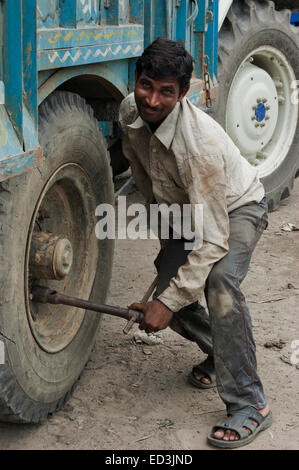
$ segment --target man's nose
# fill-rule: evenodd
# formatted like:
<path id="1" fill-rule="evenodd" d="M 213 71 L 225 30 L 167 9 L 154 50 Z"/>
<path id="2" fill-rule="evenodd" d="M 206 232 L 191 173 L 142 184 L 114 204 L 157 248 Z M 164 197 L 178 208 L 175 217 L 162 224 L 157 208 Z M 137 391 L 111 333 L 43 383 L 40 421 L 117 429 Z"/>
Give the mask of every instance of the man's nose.
<path id="1" fill-rule="evenodd" d="M 152 108 L 154 108 L 159 106 L 159 93 L 155 92 L 151 92 L 146 98 L 146 104 Z"/>

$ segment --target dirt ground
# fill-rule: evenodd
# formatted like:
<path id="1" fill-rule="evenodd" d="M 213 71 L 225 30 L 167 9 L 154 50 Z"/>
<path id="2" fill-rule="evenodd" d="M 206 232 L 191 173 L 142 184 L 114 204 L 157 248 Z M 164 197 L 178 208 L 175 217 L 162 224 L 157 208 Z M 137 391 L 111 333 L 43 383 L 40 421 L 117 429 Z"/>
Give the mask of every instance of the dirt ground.
<path id="1" fill-rule="evenodd" d="M 178 450 L 211 449 L 205 440 L 212 427 L 225 414 L 224 406 L 215 389 L 199 390 L 188 384 L 186 377 L 193 365 L 206 357 L 194 344 L 182 338 L 169 329 L 163 331 L 163 343 L 158 345 L 136 344 L 133 338 L 137 325 L 129 336 L 123 335 L 124 320 L 105 315 L 90 359 L 70 401 L 58 412 L 41 425 L 24 425 L 0 424 L 0 449 L 91 449 L 118 450 Z M 290 222 L 299 226 L 299 177 L 292 195 L 283 202 L 279 210 L 270 214 L 270 223 L 254 254 L 248 275 L 243 285 L 252 316 L 257 352 L 259 374 L 262 378 L 267 398 L 274 417 L 273 425 L 243 449 L 291 450 L 299 448 L 299 329 L 298 325 L 299 283 L 298 269 L 299 261 L 299 231 L 285 232 L 280 230 L 283 223 Z M 125 306 L 133 301 L 140 300 L 156 274 L 152 262 L 160 247 L 156 240 L 141 240 L 133 241 L 121 240 L 116 242 L 116 254 L 108 304 Z M 131 202 L 140 199 L 137 192 L 130 195 Z M 297 357 L 291 344 L 297 339 Z"/>

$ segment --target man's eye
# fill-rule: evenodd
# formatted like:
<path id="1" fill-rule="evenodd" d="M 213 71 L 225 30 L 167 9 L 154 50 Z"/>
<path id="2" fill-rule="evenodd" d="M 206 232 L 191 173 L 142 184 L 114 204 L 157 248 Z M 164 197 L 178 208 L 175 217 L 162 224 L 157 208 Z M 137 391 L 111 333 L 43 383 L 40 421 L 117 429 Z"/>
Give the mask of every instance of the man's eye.
<path id="1" fill-rule="evenodd" d="M 173 91 L 169 89 L 165 89 L 164 91 L 163 89 L 163 94 L 167 95 L 168 96 L 172 95 L 173 93 Z"/>
<path id="2" fill-rule="evenodd" d="M 142 81 L 141 84 L 144 88 L 149 88 L 150 86 L 151 85 L 147 82 Z"/>

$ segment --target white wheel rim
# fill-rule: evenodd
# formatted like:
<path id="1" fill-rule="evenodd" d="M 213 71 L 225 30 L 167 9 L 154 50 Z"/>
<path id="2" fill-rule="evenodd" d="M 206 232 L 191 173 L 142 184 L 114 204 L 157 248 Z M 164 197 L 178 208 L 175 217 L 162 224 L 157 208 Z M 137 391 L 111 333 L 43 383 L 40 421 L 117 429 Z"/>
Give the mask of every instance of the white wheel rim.
<path id="1" fill-rule="evenodd" d="M 229 93 L 226 112 L 226 130 L 245 158 L 253 165 L 258 167 L 260 177 L 266 177 L 278 168 L 288 153 L 296 132 L 299 110 L 298 100 L 292 100 L 292 95 L 296 86 L 296 76 L 290 63 L 282 52 L 271 46 L 263 46 L 251 52 L 241 64 L 233 80 Z"/>

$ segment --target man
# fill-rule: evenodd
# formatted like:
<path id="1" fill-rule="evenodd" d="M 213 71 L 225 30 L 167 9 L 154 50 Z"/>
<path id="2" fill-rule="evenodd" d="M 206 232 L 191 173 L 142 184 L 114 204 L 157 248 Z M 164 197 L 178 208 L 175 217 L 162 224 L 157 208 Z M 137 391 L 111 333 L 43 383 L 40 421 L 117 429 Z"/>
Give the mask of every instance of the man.
<path id="1" fill-rule="evenodd" d="M 255 438 L 257 433 L 269 426 L 272 419 L 256 369 L 255 345 L 252 334 L 251 320 L 240 285 L 247 273 L 251 256 L 256 244 L 267 224 L 267 208 L 264 189 L 257 176 L 257 171 L 241 156 L 239 151 L 225 132 L 213 119 L 190 103 L 186 97 L 193 69 L 193 59 L 179 42 L 158 38 L 144 52 L 137 62 L 135 80 L 135 92 L 123 100 L 120 110 L 120 122 L 123 138 L 123 150 L 130 163 L 136 184 L 149 202 L 183 205 L 189 203 L 194 208 L 197 203 L 203 206 L 203 241 L 201 246 L 188 251 L 184 249 L 185 240 L 172 237 L 160 253 L 158 263 L 159 280 L 154 300 L 143 304 L 135 303 L 130 306 L 144 312 L 145 318 L 140 327 L 148 333 L 161 330 L 169 326 L 186 338 L 196 342 L 208 356 L 204 362 L 194 367 L 189 377 L 191 383 L 200 388 L 215 386 L 215 376 L 219 395 L 226 404 L 228 417 L 213 428 L 208 440 L 211 444 L 221 447 L 235 447 L 247 444 Z M 205 294 L 209 315 L 198 303 Z M 199 221 L 192 220 L 193 226 Z"/>

